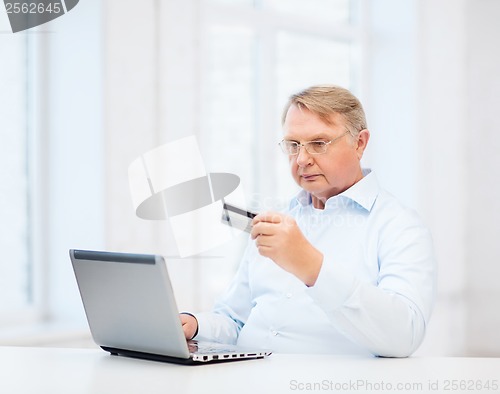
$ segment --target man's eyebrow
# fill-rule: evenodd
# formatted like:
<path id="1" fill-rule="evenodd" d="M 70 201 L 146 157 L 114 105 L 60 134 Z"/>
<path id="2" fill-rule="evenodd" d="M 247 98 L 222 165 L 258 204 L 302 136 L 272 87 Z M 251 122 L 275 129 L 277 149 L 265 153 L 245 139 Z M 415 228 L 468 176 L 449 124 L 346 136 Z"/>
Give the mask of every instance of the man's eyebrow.
<path id="1" fill-rule="evenodd" d="M 319 134 L 315 134 L 312 138 L 307 140 L 308 141 L 327 140 L 329 140 L 333 138 L 331 136 L 326 134 L 327 133 L 317 133 Z M 284 139 L 284 140 L 293 141 L 298 141 L 300 140 L 296 138 L 295 139 L 293 135 L 287 136 L 285 134 Z"/>

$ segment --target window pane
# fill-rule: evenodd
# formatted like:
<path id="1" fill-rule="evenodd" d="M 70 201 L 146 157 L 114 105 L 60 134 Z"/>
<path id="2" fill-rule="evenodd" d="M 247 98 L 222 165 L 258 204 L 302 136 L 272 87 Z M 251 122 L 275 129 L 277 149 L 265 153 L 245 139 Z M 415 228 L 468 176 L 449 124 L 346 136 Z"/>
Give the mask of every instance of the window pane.
<path id="1" fill-rule="evenodd" d="M 302 0 L 263 0 L 264 7 L 272 9 L 280 12 L 292 14 L 307 19 L 321 20 L 325 22 L 336 23 L 348 23 L 350 19 L 350 10 L 351 4 L 350 0 L 310 0 L 306 1 Z"/>
<path id="2" fill-rule="evenodd" d="M 254 171 L 255 132 L 256 124 L 255 82 L 256 76 L 255 63 L 256 43 L 255 34 L 249 29 L 233 26 L 212 25 L 203 36 L 203 57 L 200 132 L 200 149 L 208 172 L 229 172 L 240 176 L 247 203 L 251 200 L 252 193 L 255 189 L 257 181 Z M 219 247 L 210 250 L 208 254 L 214 258 L 207 258 L 198 267 L 198 275 L 203 278 L 200 303 L 200 308 L 210 309 L 213 305 L 214 300 L 228 284 L 238 264 L 247 241 L 248 234 L 244 233 Z"/>
<path id="3" fill-rule="evenodd" d="M 27 34 L 8 34 L 10 27 L 6 18 L 0 18 L 0 44 L 2 60 L 0 66 L 0 105 L 1 111 L 0 126 L 0 248 L 2 255 L 0 262 L 0 298 L 5 301 L 0 303 L 0 313 L 17 311 L 29 303 L 28 231 L 28 199 L 27 152 L 27 116 L 26 111 L 27 103 L 26 88 L 27 90 L 26 43 Z"/>
<path id="4" fill-rule="evenodd" d="M 350 88 L 351 75 L 350 44 L 313 36 L 282 31 L 277 35 L 277 53 L 276 66 L 277 88 L 277 115 L 276 124 L 280 124 L 281 110 L 290 95 L 307 87 L 318 84 L 335 84 L 343 87 Z M 286 177 L 279 177 L 279 184 L 280 192 L 288 194 L 293 192 L 294 185 Z M 287 160 L 281 160 L 279 166 L 278 173 L 283 174 L 287 173 Z"/>
<path id="5" fill-rule="evenodd" d="M 255 80 L 254 62 L 255 44 L 254 34 L 249 29 L 234 27 L 217 27 L 209 29 L 204 73 L 205 73 L 202 96 L 201 141 L 201 150 L 206 162 L 207 170 L 212 172 L 216 171 L 231 172 L 239 175 L 242 180 L 245 190 L 248 194 L 254 187 L 253 182 L 255 178 L 251 164 L 254 138 L 255 134 L 255 102 L 254 98 Z"/>
<path id="6" fill-rule="evenodd" d="M 348 88 L 350 84 L 350 48 L 349 44 L 308 35 L 299 34 L 282 31 L 277 35 L 277 59 L 278 99 L 282 102 L 287 98 L 289 94 L 299 89 L 315 84 L 337 84 Z"/>

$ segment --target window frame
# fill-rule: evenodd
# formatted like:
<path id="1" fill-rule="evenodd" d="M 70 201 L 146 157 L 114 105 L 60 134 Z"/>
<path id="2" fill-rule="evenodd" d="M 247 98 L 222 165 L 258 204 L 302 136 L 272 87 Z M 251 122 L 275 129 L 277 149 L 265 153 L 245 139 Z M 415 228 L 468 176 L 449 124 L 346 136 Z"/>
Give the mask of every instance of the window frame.
<path id="1" fill-rule="evenodd" d="M 25 42 L 23 50 L 26 54 L 25 89 L 26 94 L 25 109 L 26 123 L 25 127 L 26 139 L 25 143 L 26 159 L 26 183 L 27 213 L 26 266 L 25 305 L 13 310 L 4 312 L 0 321 L 0 328 L 30 324 L 41 322 L 47 314 L 47 284 L 46 267 L 47 229 L 43 227 L 47 222 L 48 213 L 46 209 L 47 185 L 47 172 L 47 138 L 44 138 L 46 105 L 47 100 L 42 99 L 47 89 L 45 46 L 47 38 L 45 34 L 21 32 L 16 34 L 24 36 Z"/>

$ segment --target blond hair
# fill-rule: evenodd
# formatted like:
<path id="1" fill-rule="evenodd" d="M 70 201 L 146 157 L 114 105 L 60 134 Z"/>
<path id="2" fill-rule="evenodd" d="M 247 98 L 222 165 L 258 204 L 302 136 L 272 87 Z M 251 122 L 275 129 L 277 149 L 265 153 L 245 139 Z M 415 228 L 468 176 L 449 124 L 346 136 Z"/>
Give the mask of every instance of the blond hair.
<path id="1" fill-rule="evenodd" d="M 344 119 L 347 129 L 353 137 L 357 137 L 358 133 L 367 128 L 365 114 L 362 106 L 359 100 L 347 89 L 333 85 L 316 85 L 308 88 L 291 96 L 285 106 L 282 116 L 282 126 L 285 122 L 287 113 L 290 106 L 294 105 L 301 109 L 304 108 L 315 114 L 324 122 L 329 125 L 333 125 L 332 115 L 338 114 Z"/>

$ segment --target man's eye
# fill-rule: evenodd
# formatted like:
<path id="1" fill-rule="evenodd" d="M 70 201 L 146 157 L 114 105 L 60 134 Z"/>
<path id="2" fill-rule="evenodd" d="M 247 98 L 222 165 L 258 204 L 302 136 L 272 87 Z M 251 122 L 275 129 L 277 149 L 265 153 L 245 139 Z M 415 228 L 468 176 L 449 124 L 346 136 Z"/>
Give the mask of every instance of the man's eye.
<path id="1" fill-rule="evenodd" d="M 324 146 L 325 142 L 323 141 L 314 141 L 310 142 L 310 145 L 315 148 L 320 148 Z"/>

